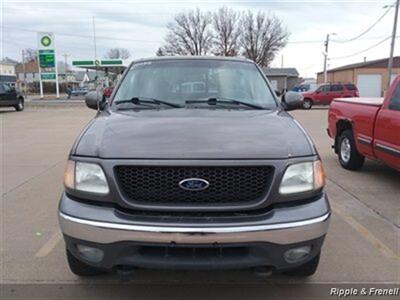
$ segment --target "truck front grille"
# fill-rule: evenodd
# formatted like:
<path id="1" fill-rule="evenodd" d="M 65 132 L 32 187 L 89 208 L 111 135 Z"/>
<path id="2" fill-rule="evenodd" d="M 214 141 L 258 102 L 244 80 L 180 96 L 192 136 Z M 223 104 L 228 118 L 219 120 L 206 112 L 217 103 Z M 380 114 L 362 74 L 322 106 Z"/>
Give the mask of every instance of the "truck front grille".
<path id="1" fill-rule="evenodd" d="M 116 166 L 115 171 L 119 186 L 124 195 L 130 202 L 151 205 L 174 205 L 189 206 L 243 204 L 260 201 L 266 197 L 272 180 L 273 172 L 273 168 L 269 166 L 152 166 Z M 182 189 L 179 184 L 183 180 L 190 178 L 200 178 L 208 181 L 209 185 L 207 189 L 195 191 Z"/>

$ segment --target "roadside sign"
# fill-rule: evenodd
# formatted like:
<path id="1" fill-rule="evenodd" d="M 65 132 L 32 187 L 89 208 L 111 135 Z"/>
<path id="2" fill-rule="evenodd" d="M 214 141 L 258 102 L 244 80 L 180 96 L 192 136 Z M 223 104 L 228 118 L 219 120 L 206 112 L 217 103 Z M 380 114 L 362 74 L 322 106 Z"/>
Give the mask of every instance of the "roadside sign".
<path id="1" fill-rule="evenodd" d="M 38 60 L 39 64 L 40 84 L 40 94 L 43 99 L 43 86 L 42 81 L 56 81 L 56 94 L 59 99 L 59 89 L 57 68 L 57 64 L 55 46 L 55 39 L 53 33 L 45 32 L 38 32 Z"/>
<path id="2" fill-rule="evenodd" d="M 41 73 L 41 80 L 44 81 L 52 81 L 56 80 L 56 73 Z"/>
<path id="3" fill-rule="evenodd" d="M 55 55 L 54 50 L 39 50 L 39 63 L 41 68 L 54 68 L 55 66 Z"/>
<path id="4" fill-rule="evenodd" d="M 38 49 L 41 50 L 53 49 L 55 48 L 54 41 L 54 35 L 53 33 L 41 32 L 39 33 L 38 34 Z"/>

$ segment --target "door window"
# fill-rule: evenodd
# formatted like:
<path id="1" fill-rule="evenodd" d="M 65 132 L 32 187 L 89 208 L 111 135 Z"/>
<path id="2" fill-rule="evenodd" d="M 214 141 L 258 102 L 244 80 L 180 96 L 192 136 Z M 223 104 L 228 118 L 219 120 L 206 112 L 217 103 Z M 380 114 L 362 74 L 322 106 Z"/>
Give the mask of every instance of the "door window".
<path id="1" fill-rule="evenodd" d="M 331 91 L 334 92 L 338 92 L 343 91 L 343 86 L 338 84 L 334 84 L 336 85 L 331 85 Z"/>
<path id="2" fill-rule="evenodd" d="M 5 93 L 9 93 L 11 90 L 11 88 L 6 84 L 1 85 L 3 86 L 3 90 Z"/>
<path id="3" fill-rule="evenodd" d="M 397 87 L 394 92 L 390 100 L 389 105 L 389 109 L 393 110 L 397 110 L 400 111 L 400 84 L 398 84 Z"/>
<path id="4" fill-rule="evenodd" d="M 320 86 L 317 91 L 322 92 L 329 92 L 330 88 L 329 85 L 322 85 L 324 86 Z"/>

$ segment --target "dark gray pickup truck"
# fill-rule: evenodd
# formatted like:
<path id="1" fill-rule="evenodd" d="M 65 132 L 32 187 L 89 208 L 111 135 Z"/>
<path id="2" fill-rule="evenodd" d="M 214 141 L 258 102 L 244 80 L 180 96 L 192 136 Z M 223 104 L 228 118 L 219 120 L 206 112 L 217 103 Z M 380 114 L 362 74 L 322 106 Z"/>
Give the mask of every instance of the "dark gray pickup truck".
<path id="1" fill-rule="evenodd" d="M 84 129 L 73 146 L 67 163 L 64 182 L 65 188 L 59 207 L 59 221 L 66 244 L 68 262 L 72 272 L 81 276 L 93 275 L 113 270 L 129 275 L 136 268 L 205 269 L 254 268 L 260 273 L 266 274 L 275 271 L 300 276 L 310 276 L 316 271 L 324 238 L 327 232 L 330 215 L 330 207 L 324 191 L 324 176 L 320 158 L 307 134 L 286 111 L 302 106 L 302 95 L 288 92 L 283 102 L 279 102 L 266 78 L 256 64 L 245 59 L 210 57 L 168 57 L 135 61 L 130 65 L 107 103 L 100 93 L 92 92 L 86 96 L 86 105 L 98 111 L 96 116 Z"/>

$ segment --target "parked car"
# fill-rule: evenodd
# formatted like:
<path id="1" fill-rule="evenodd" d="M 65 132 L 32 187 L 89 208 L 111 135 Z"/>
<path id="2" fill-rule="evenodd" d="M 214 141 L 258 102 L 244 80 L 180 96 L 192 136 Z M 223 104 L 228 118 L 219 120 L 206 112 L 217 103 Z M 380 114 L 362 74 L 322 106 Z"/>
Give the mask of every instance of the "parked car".
<path id="1" fill-rule="evenodd" d="M 71 95 L 74 96 L 83 96 L 87 94 L 89 90 L 88 89 L 87 87 L 80 87 L 82 88 L 77 88 L 72 90 Z"/>
<path id="2" fill-rule="evenodd" d="M 137 61 L 129 66 L 108 103 L 98 91 L 86 95 L 87 107 L 98 110 L 96 116 L 81 133 L 71 150 L 66 168 L 64 181 L 65 191 L 61 197 L 59 208 L 59 221 L 66 245 L 66 254 L 71 271 L 79 276 L 92 275 L 116 269 L 126 275 L 138 267 L 180 269 L 207 269 L 256 268 L 264 273 L 273 270 L 299 276 L 310 276 L 316 271 L 324 238 L 327 232 L 330 215 L 330 209 L 324 189 L 324 175 L 320 158 L 311 140 L 302 128 L 286 111 L 302 107 L 302 94 L 286 92 L 284 104 L 279 102 L 260 68 L 251 61 L 237 58 L 209 57 L 165 57 Z M 204 90 L 181 89 L 191 82 L 203 82 Z"/>
<path id="3" fill-rule="evenodd" d="M 329 105 L 335 97 L 336 98 L 359 97 L 359 92 L 357 88 L 354 84 L 348 83 L 330 83 L 326 84 L 321 84 L 316 90 L 303 93 L 304 98 L 303 107 L 305 109 L 310 109 L 314 105 Z"/>
<path id="4" fill-rule="evenodd" d="M 400 76 L 397 76 L 387 93 L 385 98 L 339 98 L 334 100 L 329 109 L 329 122 L 328 133 L 330 137 L 334 139 L 334 149 L 338 156 L 340 164 L 345 168 L 351 170 L 357 170 L 361 168 L 366 158 L 377 160 L 382 162 L 395 169 L 400 170 Z"/>
<path id="5" fill-rule="evenodd" d="M 18 111 L 23 111 L 24 107 L 24 98 L 22 94 L 13 87 L 9 85 L 4 83 L 0 83 L 0 106 L 3 107 L 8 107 L 12 106 L 13 107 Z"/>
<path id="6" fill-rule="evenodd" d="M 108 87 L 103 90 L 103 95 L 107 98 L 111 97 L 112 93 L 114 89 L 113 85 L 112 87 Z"/>

